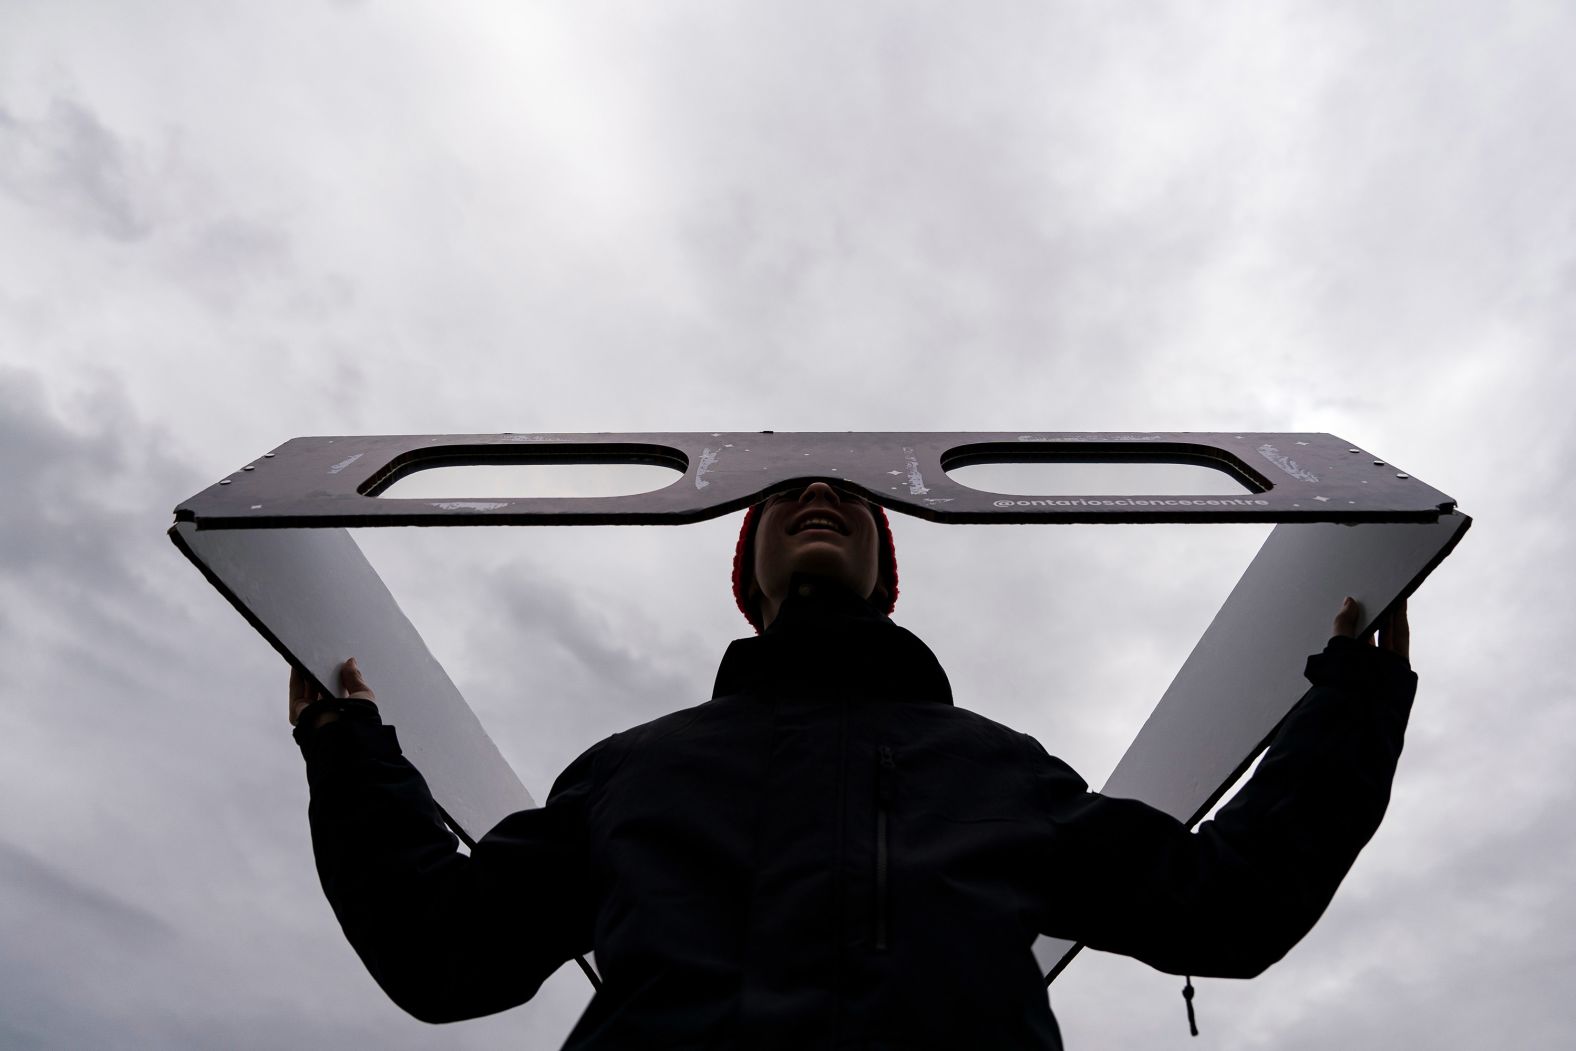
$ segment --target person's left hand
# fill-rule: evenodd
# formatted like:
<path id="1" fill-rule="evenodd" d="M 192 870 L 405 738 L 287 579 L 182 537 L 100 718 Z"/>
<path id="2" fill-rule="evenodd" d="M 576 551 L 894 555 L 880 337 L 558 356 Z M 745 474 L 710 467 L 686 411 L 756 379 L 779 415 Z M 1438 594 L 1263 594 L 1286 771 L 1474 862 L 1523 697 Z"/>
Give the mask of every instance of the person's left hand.
<path id="1" fill-rule="evenodd" d="M 1394 608 L 1389 616 L 1376 625 L 1379 648 L 1394 652 L 1404 658 L 1409 658 L 1409 626 L 1407 618 L 1406 602 L 1403 600 Z M 1357 638 L 1357 627 L 1360 622 L 1362 612 L 1360 604 L 1348 595 L 1336 615 L 1333 624 L 1333 634 Z M 1373 634 L 1368 634 L 1361 640 L 1368 645 L 1375 645 Z"/>

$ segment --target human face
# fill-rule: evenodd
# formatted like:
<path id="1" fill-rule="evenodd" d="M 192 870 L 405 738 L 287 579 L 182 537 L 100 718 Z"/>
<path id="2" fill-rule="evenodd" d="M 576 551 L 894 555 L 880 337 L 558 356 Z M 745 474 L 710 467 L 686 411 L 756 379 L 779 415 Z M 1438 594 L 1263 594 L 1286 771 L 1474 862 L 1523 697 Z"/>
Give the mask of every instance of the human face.
<path id="1" fill-rule="evenodd" d="M 878 534 L 874 516 L 866 500 L 823 481 L 815 481 L 801 488 L 772 496 L 762 505 L 754 540 L 754 580 L 751 594 L 759 597 L 762 625 L 769 625 L 777 614 L 794 572 L 810 572 L 835 578 L 863 597 L 873 594 L 879 578 Z"/>

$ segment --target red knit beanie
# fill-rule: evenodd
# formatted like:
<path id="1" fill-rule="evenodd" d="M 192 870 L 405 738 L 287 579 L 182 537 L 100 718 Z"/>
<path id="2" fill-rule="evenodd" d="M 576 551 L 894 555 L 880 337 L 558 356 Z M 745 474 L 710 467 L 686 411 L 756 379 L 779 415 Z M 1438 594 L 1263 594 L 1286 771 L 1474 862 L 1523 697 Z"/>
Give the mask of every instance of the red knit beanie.
<path id="1" fill-rule="evenodd" d="M 765 628 L 759 621 L 759 609 L 752 610 L 748 600 L 749 589 L 754 577 L 754 560 L 753 541 L 762 504 L 758 503 L 747 509 L 737 541 L 732 570 L 733 593 L 740 611 L 759 635 Z M 889 597 L 884 613 L 890 615 L 894 608 L 898 593 L 898 578 L 894 545 L 889 522 L 883 508 L 877 504 L 868 503 L 875 521 L 878 538 L 878 582 L 884 586 Z"/>

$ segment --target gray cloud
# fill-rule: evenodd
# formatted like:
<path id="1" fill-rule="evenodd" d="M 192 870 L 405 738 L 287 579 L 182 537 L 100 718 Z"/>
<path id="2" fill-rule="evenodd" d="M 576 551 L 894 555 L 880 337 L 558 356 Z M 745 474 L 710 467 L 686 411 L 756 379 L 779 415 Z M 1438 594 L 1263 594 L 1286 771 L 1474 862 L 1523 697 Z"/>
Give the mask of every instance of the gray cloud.
<path id="1" fill-rule="evenodd" d="M 8 515 L 0 527 L 0 563 L 16 574 L 41 573 L 67 566 L 78 566 L 84 579 L 100 579 L 124 587 L 127 573 L 115 549 L 99 543 L 103 530 L 79 517 L 86 514 L 102 520 L 115 512 L 104 506 L 102 494 L 117 488 L 117 481 L 132 471 L 133 452 L 116 438 L 116 418 L 125 410 L 111 401 L 96 403 L 95 412 L 107 412 L 111 418 L 93 420 L 92 433 L 78 434 L 60 424 L 49 412 L 47 389 L 38 374 L 8 368 L 0 373 L 0 467 L 14 486 L 16 514 Z"/>
<path id="2" fill-rule="evenodd" d="M 471 14 L 326 4 L 285 23 L 264 12 L 96 11 L 91 33 L 68 4 L 38 9 L 0 48 L 0 465 L 10 502 L 0 521 L 0 793 L 28 803 L 0 815 L 0 874 L 22 887 L 0 944 L 0 1043 L 19 1046 L 554 1046 L 588 995 L 578 975 L 562 972 L 526 1010 L 438 1031 L 407 1021 L 368 982 L 319 897 L 305 836 L 300 766 L 282 724 L 283 667 L 161 536 L 175 502 L 294 433 L 522 430 L 1258 428 L 1328 430 L 1361 442 L 1458 497 L 1478 524 L 1413 604 L 1421 695 L 1390 817 L 1313 935 L 1260 980 L 1201 983 L 1204 1036 L 1224 1046 L 1561 1046 L 1572 1032 L 1570 926 L 1571 691 L 1557 664 L 1573 625 L 1563 588 L 1572 556 L 1562 469 L 1576 445 L 1565 397 L 1574 380 L 1571 13 L 1556 3 L 1223 5 L 1201 14 L 1134 5 L 1014 7 L 618 5 Z M 705 698 L 726 640 L 748 633 L 726 590 L 735 517 L 676 530 L 388 530 L 363 544 L 534 794 L 601 735 Z M 936 648 L 963 703 L 1034 733 L 1098 784 L 1253 552 L 1253 533 L 949 527 L 899 519 L 900 620 Z M 1184 1038 L 1178 980 L 1091 953 L 1052 990 L 1071 1047 L 1148 1046 Z"/>
<path id="3" fill-rule="evenodd" d="M 81 986 L 104 981 L 128 984 L 141 961 L 179 936 L 168 921 L 12 844 L 0 843 L 0 931 L 11 950 L 0 954 L 0 1033 L 7 1047 L 54 1047 L 76 1039 L 87 1045 L 107 1046 L 124 1020 L 105 1016 L 102 1000 Z"/>
<path id="4" fill-rule="evenodd" d="M 151 197 L 157 181 L 140 148 L 117 137 L 90 110 L 69 99 L 54 98 L 44 116 L 28 121 L 0 108 L 0 187 L 24 204 L 42 209 L 60 220 L 112 240 L 126 242 L 144 239 L 153 227 Z"/>
<path id="5" fill-rule="evenodd" d="M 28 941 L 38 938 L 62 916 L 134 951 L 151 941 L 175 936 L 173 928 L 161 918 L 130 902 L 80 880 L 69 872 L 42 860 L 16 845 L 0 843 L 0 877 L 7 889 L 7 906 L 21 924 L 32 924 L 33 930 L 20 929 L 20 935 Z M 56 929 L 49 937 L 60 938 Z"/>
<path id="6" fill-rule="evenodd" d="M 109 391 L 83 403 L 82 425 L 53 413 L 34 375 L 12 371 L 0 383 L 6 426 L 7 479 L 19 506 L 40 509 L 34 518 L 6 516 L 3 549 L 0 577 L 7 615 L 0 656 L 8 671 L 0 762 L 0 791 L 21 805 L 7 809 L 0 848 L 1 1034 L 9 1046 L 243 1047 L 430 1046 L 431 1032 L 388 1004 L 344 944 L 317 889 L 306 837 L 300 763 L 282 720 L 284 667 L 271 653 L 246 643 L 251 633 L 175 552 L 162 534 L 177 494 L 197 486 L 184 470 L 160 454 L 161 435 Z M 453 1039 L 455 1046 L 484 1047 L 538 1031 L 544 1044 L 561 1040 L 589 992 L 578 972 L 555 979 L 530 1017 L 477 1023 Z"/>

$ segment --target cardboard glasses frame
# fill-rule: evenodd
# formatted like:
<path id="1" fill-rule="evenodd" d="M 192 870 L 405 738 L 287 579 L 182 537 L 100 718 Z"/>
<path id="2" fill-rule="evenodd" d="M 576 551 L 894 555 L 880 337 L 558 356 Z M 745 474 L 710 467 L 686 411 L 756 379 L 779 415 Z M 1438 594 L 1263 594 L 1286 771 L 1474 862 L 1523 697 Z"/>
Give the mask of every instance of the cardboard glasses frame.
<path id="1" fill-rule="evenodd" d="M 332 694 L 341 658 L 350 652 L 378 671 L 378 703 L 456 834 L 470 845 L 505 816 L 536 805 L 347 530 L 381 526 L 684 524 L 720 517 L 811 479 L 828 478 L 894 511 L 941 523 L 1274 523 L 1275 527 L 1106 782 L 1103 794 L 1142 800 L 1194 826 L 1254 760 L 1307 687 L 1300 674 L 1310 639 L 1324 638 L 1331 612 L 1349 593 L 1371 614 L 1365 633 L 1415 590 L 1452 550 L 1471 523 L 1451 498 L 1358 446 L 1324 433 L 762 432 L 346 436 L 293 438 L 178 505 L 169 535 L 180 550 L 275 649 Z M 409 473 L 436 467 L 486 464 L 653 464 L 679 472 L 670 484 L 656 491 L 608 497 L 397 499 L 377 495 Z M 1247 490 L 1241 496 L 1053 494 L 1027 496 L 982 492 L 951 479 L 947 471 L 976 463 L 1185 463 L 1222 470 Z M 1079 946 L 1042 936 L 1033 948 L 1048 983 L 1068 964 Z M 578 963 L 597 985 L 593 960 Z"/>

